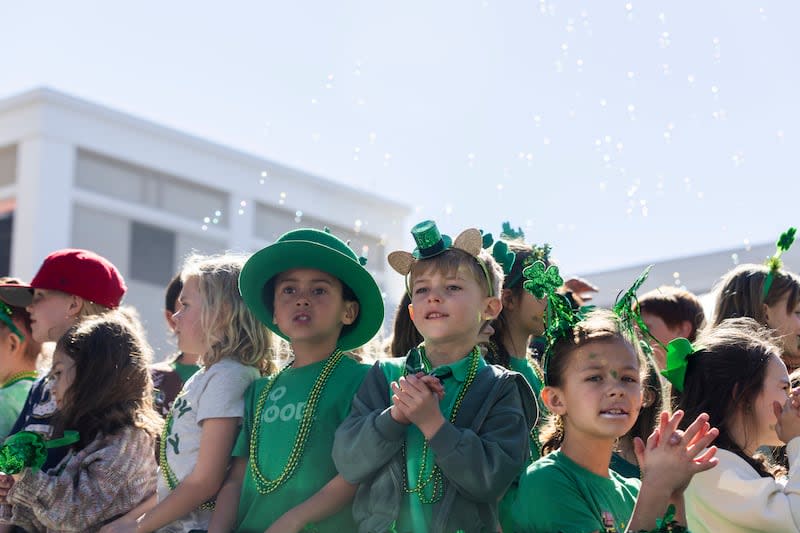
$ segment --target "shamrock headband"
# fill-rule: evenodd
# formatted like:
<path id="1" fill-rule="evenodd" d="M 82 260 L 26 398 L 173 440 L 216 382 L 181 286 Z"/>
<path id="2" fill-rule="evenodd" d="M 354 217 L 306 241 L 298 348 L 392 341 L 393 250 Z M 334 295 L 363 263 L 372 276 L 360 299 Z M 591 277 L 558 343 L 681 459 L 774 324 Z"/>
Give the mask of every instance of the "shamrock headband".
<path id="1" fill-rule="evenodd" d="M 4 302 L 0 301 L 0 321 L 6 325 L 12 333 L 13 333 L 21 340 L 19 341 L 24 341 L 25 337 L 15 324 L 14 325 L 13 318 L 13 312 L 10 306 L 9 306 Z"/>
<path id="2" fill-rule="evenodd" d="M 558 340 L 570 334 L 574 326 L 583 319 L 590 308 L 586 306 L 575 310 L 569 300 L 557 291 L 563 284 L 558 267 L 554 265 L 547 267 L 543 261 L 534 261 L 531 265 L 525 268 L 522 273 L 526 280 L 523 284 L 523 288 L 538 299 L 548 298 L 545 319 L 545 329 L 546 347 L 542 359 L 542 365 L 545 384 L 549 384 L 549 364 L 553 354 L 553 348 Z"/>
<path id="3" fill-rule="evenodd" d="M 775 273 L 779 271 L 782 267 L 781 257 L 784 252 L 789 250 L 795 240 L 796 228 L 790 227 L 788 230 L 781 234 L 776 244 L 776 253 L 767 259 L 766 264 L 769 270 L 765 279 L 762 291 L 762 300 L 766 300 L 770 289 L 774 280 Z"/>
<path id="4" fill-rule="evenodd" d="M 549 383 L 548 369 L 553 353 L 553 348 L 558 340 L 570 334 L 577 323 L 584 319 L 593 306 L 585 306 L 575 310 L 567 298 L 555 291 L 563 285 L 563 281 L 556 266 L 546 267 L 543 262 L 537 261 L 523 270 L 523 274 L 527 280 L 523 285 L 524 289 L 540 299 L 547 296 L 548 302 L 545 319 L 546 325 L 545 334 L 547 341 L 546 349 L 542 361 L 545 383 Z M 654 338 L 640 316 L 636 296 L 636 292 L 646 280 L 651 266 L 643 271 L 630 288 L 619 296 L 613 310 L 621 322 L 621 329 L 628 332 L 631 339 L 636 339 L 635 328 L 638 327 L 644 335 Z M 650 345 L 643 341 L 639 343 L 646 354 L 651 352 Z"/>
<path id="5" fill-rule="evenodd" d="M 651 345 L 646 339 L 654 341 L 666 349 L 666 348 L 651 332 L 641 317 L 640 307 L 637 296 L 637 292 L 645 282 L 653 266 L 654 265 L 650 265 L 636 278 L 630 288 L 618 295 L 614 306 L 613 311 L 620 319 L 623 329 L 625 329 L 632 340 L 637 338 L 636 331 L 637 327 L 642 336 L 639 345 L 643 352 L 648 356 L 652 356 L 653 351 Z"/>
<path id="6" fill-rule="evenodd" d="M 411 294 L 408 277 L 413 265 L 418 261 L 432 258 L 450 249 L 458 249 L 473 257 L 479 264 L 486 278 L 489 296 L 494 296 L 494 291 L 488 269 L 484 261 L 480 259 L 479 254 L 482 248 L 483 239 L 479 230 L 472 228 L 465 230 L 453 241 L 446 235 L 441 234 L 434 221 L 428 220 L 417 224 L 412 228 L 411 232 L 417 246 L 412 253 L 404 251 L 395 251 L 390 253 L 387 258 L 388 262 L 393 269 L 405 277 L 407 293 Z"/>
<path id="7" fill-rule="evenodd" d="M 517 254 L 509 249 L 508 242 L 524 244 L 524 234 L 520 228 L 512 229 L 508 221 L 503 222 L 499 240 L 495 242 L 491 233 L 483 233 L 483 248 L 489 250 L 494 259 L 500 264 L 506 276 L 503 287 L 512 288 L 523 278 L 523 270 L 537 261 L 541 261 L 548 265 L 551 246 L 546 243 L 542 246 L 530 245 L 530 253 L 522 261 L 522 268 L 511 277 L 511 272 L 517 260 Z"/>

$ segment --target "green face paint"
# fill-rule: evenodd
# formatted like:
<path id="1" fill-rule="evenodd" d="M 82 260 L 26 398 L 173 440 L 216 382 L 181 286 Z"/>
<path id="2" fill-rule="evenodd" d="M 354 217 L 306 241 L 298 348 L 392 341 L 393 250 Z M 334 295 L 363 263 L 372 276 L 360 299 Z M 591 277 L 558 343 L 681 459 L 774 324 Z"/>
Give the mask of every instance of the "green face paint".
<path id="1" fill-rule="evenodd" d="M 618 375 L 617 371 L 613 370 L 610 371 L 611 376 L 615 379 L 618 379 L 619 375 Z"/>

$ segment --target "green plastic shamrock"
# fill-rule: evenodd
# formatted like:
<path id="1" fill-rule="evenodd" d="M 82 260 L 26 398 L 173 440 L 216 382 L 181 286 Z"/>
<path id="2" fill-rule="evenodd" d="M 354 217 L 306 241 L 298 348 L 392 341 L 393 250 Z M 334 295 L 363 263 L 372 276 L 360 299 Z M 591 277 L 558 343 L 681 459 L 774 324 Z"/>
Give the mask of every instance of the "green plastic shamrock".
<path id="1" fill-rule="evenodd" d="M 536 261 L 524 269 L 523 274 L 527 280 L 523 285 L 524 289 L 531 293 L 537 298 L 542 299 L 549 293 L 553 293 L 564 283 L 559 273 L 558 267 L 554 265 L 546 267 L 544 262 L 540 261 Z"/>
<path id="2" fill-rule="evenodd" d="M 485 249 L 489 249 L 492 245 L 494 242 L 493 235 L 490 233 L 484 233 L 483 230 L 480 230 L 482 237 L 482 248 Z"/>
<path id="3" fill-rule="evenodd" d="M 788 251 L 791 246 L 795 240 L 796 228 L 792 227 L 785 232 L 781 234 L 777 242 L 777 246 L 780 250 L 784 251 Z"/>
<path id="4" fill-rule="evenodd" d="M 510 250 L 506 242 L 501 240 L 494 243 L 492 250 L 492 256 L 502 267 L 505 275 L 508 275 L 513 267 L 516 259 L 516 254 Z"/>
<path id="5" fill-rule="evenodd" d="M 784 252 L 789 250 L 795 240 L 796 228 L 791 227 L 781 234 L 776 244 L 777 249 L 776 253 L 767 259 L 766 264 L 769 270 L 764 282 L 762 292 L 762 299 L 766 300 L 773 282 L 775 273 L 782 268 L 781 256 Z"/>
<path id="6" fill-rule="evenodd" d="M 509 221 L 504 221 L 502 224 L 502 229 L 500 237 L 509 240 L 524 240 L 525 235 L 520 226 L 516 230 L 512 228 Z"/>

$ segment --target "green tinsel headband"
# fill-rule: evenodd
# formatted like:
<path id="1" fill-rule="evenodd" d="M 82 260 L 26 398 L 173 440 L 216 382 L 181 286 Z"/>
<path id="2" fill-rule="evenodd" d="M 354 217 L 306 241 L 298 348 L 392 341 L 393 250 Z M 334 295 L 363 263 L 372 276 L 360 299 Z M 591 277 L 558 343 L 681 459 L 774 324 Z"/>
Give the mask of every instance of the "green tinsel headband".
<path id="1" fill-rule="evenodd" d="M 766 300 L 774 280 L 775 273 L 779 271 L 782 267 L 781 257 L 783 253 L 789 250 L 795 240 L 796 228 L 790 227 L 788 230 L 781 234 L 776 244 L 776 253 L 767 259 L 766 264 L 769 270 L 765 279 L 762 291 L 762 300 Z"/>
<path id="2" fill-rule="evenodd" d="M 545 335 L 547 342 L 542 361 L 545 384 L 549 384 L 549 364 L 553 354 L 553 347 L 561 339 L 571 334 L 575 325 L 584 319 L 593 306 L 584 306 L 575 310 L 566 297 L 556 291 L 564 284 L 556 266 L 546 267 L 543 262 L 537 261 L 523 270 L 523 274 L 527 280 L 522 287 L 537 298 L 548 298 L 545 320 L 546 324 Z M 630 288 L 619 296 L 613 310 L 621 322 L 621 329 L 628 332 L 631 339 L 636 339 L 635 328 L 639 328 L 643 335 L 655 339 L 641 318 L 636 293 L 645 281 L 652 266 L 643 271 Z M 648 343 L 640 340 L 640 345 L 647 355 L 653 352 Z"/>

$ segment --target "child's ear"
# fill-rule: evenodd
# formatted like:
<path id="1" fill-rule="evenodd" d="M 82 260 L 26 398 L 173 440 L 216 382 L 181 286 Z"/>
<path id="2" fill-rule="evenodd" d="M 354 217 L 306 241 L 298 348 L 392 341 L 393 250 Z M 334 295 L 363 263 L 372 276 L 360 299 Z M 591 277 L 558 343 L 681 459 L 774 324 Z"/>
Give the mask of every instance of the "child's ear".
<path id="1" fill-rule="evenodd" d="M 481 317 L 481 321 L 491 320 L 495 319 L 499 315 L 503 308 L 502 300 L 498 297 L 488 297 L 486 301 L 486 305 Z"/>
<path id="2" fill-rule="evenodd" d="M 688 338 L 691 333 L 693 327 L 691 322 L 687 320 L 683 320 L 679 326 L 679 330 L 680 336 L 684 338 Z"/>
<path id="3" fill-rule="evenodd" d="M 75 295 L 69 295 L 70 299 L 69 304 L 67 310 L 67 317 L 74 317 L 79 315 L 85 302 L 83 298 Z"/>
<path id="4" fill-rule="evenodd" d="M 349 325 L 353 324 L 356 320 L 358 316 L 359 310 L 359 303 L 356 301 L 345 301 L 344 311 L 342 319 L 342 323 L 345 325 Z"/>
<path id="5" fill-rule="evenodd" d="M 174 332 L 174 331 L 176 327 L 176 322 L 174 318 L 174 313 L 171 311 L 165 308 L 164 313 L 165 319 L 167 323 L 170 330 L 170 331 Z"/>
<path id="6" fill-rule="evenodd" d="M 545 405 L 549 411 L 555 414 L 562 415 L 566 414 L 566 406 L 562 392 L 558 387 L 546 386 L 541 392 L 541 397 Z"/>
<path id="7" fill-rule="evenodd" d="M 410 319 L 413 323 L 414 319 L 414 311 L 413 304 L 409 304 L 407 308 L 408 308 L 408 311 Z"/>
<path id="8" fill-rule="evenodd" d="M 12 353 L 17 351 L 20 347 L 22 343 L 17 335 L 10 331 L 8 333 L 8 340 L 7 340 L 9 348 Z"/>

